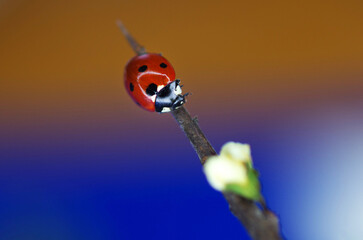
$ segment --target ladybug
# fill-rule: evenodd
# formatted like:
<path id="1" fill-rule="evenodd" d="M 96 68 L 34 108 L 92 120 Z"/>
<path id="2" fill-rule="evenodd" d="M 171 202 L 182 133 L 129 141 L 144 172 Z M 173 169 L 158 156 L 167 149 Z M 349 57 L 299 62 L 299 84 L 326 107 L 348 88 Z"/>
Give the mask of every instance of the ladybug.
<path id="1" fill-rule="evenodd" d="M 169 112 L 183 105 L 185 101 L 185 96 L 181 94 L 182 92 L 179 79 L 175 79 L 175 72 L 170 62 L 159 54 L 151 53 L 146 53 L 144 54 L 135 56 L 126 65 L 124 74 L 125 86 L 129 94 L 136 103 L 146 110 L 153 112 Z"/>
<path id="2" fill-rule="evenodd" d="M 185 98 L 189 93 L 183 95 L 179 79 L 175 79 L 175 71 L 169 61 L 160 54 L 154 53 L 146 53 L 145 49 L 134 40 L 120 21 L 117 22 L 117 23 L 133 49 L 137 54 L 136 56 L 130 59 L 125 68 L 124 77 L 125 88 L 135 103 L 144 109 L 153 112 L 158 112 L 160 113 L 169 112 L 182 106 L 185 102 Z"/>

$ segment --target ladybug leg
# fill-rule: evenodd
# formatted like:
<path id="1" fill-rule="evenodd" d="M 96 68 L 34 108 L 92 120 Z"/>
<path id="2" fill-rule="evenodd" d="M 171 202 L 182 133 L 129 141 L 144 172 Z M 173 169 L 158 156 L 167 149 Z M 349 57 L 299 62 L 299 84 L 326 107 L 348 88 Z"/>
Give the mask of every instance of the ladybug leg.
<path id="1" fill-rule="evenodd" d="M 180 94 L 182 93 L 181 89 L 179 85 L 180 81 L 181 80 L 177 79 L 164 87 L 159 91 L 155 94 L 157 95 L 155 101 L 155 110 L 158 112 L 169 112 L 181 106 L 185 103 L 185 95 Z"/>
<path id="2" fill-rule="evenodd" d="M 185 103 L 185 100 L 184 95 L 178 95 L 176 99 L 174 101 L 172 107 L 172 109 L 175 109 L 181 106 Z"/>

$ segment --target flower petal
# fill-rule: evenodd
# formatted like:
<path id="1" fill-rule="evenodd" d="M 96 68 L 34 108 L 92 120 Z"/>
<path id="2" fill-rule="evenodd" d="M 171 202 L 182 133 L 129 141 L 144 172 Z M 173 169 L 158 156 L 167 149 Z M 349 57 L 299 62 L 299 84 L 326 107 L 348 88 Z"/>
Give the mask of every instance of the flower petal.
<path id="1" fill-rule="evenodd" d="M 222 157 L 222 155 L 237 161 L 246 162 L 251 162 L 251 152 L 250 147 L 248 144 L 244 144 L 233 142 L 229 142 L 225 144 L 224 144 L 221 150 L 220 154 Z"/>

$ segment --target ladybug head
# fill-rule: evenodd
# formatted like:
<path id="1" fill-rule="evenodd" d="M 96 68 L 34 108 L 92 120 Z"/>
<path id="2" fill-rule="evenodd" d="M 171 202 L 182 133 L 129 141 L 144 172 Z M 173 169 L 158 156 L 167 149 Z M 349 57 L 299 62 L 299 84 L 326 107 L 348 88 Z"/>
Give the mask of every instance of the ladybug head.
<path id="1" fill-rule="evenodd" d="M 181 88 L 179 84 L 181 80 L 176 80 L 172 82 L 171 82 L 164 87 L 159 91 L 156 93 L 155 106 L 155 111 L 164 113 L 165 112 L 169 112 L 181 106 L 185 103 L 185 98 L 188 94 L 189 93 L 182 95 L 181 92 L 182 94 Z"/>

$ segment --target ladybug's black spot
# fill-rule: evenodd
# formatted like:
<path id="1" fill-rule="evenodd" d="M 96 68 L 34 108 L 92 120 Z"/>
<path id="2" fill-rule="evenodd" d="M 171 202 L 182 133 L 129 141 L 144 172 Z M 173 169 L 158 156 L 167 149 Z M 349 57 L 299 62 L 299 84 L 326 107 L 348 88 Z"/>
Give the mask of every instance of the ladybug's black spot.
<path id="1" fill-rule="evenodd" d="M 167 66 L 167 64 L 163 63 L 161 63 L 160 66 L 162 68 L 166 68 Z"/>
<path id="2" fill-rule="evenodd" d="M 131 82 L 129 88 L 130 86 L 130 90 L 131 92 L 134 91 L 134 86 Z"/>
<path id="3" fill-rule="evenodd" d="M 147 70 L 147 66 L 146 65 L 142 65 L 138 70 L 140 72 L 145 72 Z"/>
<path id="4" fill-rule="evenodd" d="M 151 96 L 155 95 L 157 91 L 157 85 L 153 83 L 152 83 L 147 87 L 146 92 L 147 94 Z"/>

